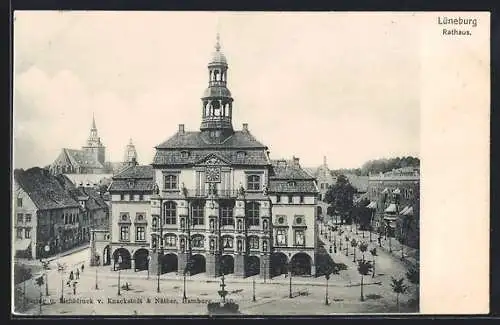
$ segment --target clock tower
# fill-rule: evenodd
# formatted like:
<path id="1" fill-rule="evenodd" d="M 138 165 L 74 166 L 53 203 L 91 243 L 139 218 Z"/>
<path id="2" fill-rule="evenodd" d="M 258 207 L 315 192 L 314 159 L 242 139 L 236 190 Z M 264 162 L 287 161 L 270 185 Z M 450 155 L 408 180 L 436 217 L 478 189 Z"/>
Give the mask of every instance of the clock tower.
<path id="1" fill-rule="evenodd" d="M 214 52 L 208 65 L 209 77 L 209 82 L 208 87 L 205 91 L 202 98 L 202 121 L 200 129 L 203 133 L 204 137 L 210 139 L 211 142 L 218 142 L 222 141 L 233 134 L 232 119 L 232 111 L 233 99 L 231 93 L 227 87 L 227 75 L 228 67 L 225 55 L 221 52 L 220 39 L 218 33 Z"/>

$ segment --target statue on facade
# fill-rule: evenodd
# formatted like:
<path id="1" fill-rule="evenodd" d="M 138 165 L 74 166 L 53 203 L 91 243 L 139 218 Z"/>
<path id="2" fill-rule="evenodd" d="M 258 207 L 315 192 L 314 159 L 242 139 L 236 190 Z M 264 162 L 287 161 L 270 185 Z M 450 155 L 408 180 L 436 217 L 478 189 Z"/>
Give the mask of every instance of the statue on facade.
<path id="1" fill-rule="evenodd" d="M 181 191 L 184 197 L 187 197 L 188 193 L 187 187 L 186 189 L 184 182 L 183 184 L 182 182 L 181 187 Z"/>
<path id="2" fill-rule="evenodd" d="M 159 192 L 159 187 L 157 183 L 155 183 L 153 189 L 154 194 L 158 195 L 160 191 Z"/>
<path id="3" fill-rule="evenodd" d="M 266 185 L 263 185 L 263 195 L 266 196 L 268 195 L 268 190 Z"/>
<path id="4" fill-rule="evenodd" d="M 238 195 L 240 196 L 244 196 L 245 194 L 245 190 L 242 184 L 240 183 L 238 191 Z"/>

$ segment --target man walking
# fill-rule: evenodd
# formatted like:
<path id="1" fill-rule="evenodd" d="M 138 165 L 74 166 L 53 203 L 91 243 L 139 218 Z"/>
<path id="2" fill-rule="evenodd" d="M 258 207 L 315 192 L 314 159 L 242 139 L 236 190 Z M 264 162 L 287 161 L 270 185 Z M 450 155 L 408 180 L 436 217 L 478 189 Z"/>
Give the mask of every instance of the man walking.
<path id="1" fill-rule="evenodd" d="M 79 269 L 77 267 L 76 272 L 76 279 L 79 279 L 80 273 Z"/>

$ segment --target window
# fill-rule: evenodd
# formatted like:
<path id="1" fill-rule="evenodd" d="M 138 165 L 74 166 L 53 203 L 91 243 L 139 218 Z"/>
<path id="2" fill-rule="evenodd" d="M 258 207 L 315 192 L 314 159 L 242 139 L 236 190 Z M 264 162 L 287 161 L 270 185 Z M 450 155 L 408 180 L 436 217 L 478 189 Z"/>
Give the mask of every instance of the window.
<path id="1" fill-rule="evenodd" d="M 278 246 L 287 246 L 287 229 L 276 229 L 276 239 L 275 239 L 277 247 Z"/>
<path id="2" fill-rule="evenodd" d="M 291 203 L 289 204 L 293 203 L 293 196 L 289 195 L 288 198 L 288 203 Z"/>
<path id="3" fill-rule="evenodd" d="M 30 233 L 30 229 L 25 229 L 25 238 L 28 239 L 29 239 L 31 234 Z"/>
<path id="4" fill-rule="evenodd" d="M 200 202 L 196 202 L 198 203 L 193 203 L 191 209 L 192 221 L 193 225 L 203 225 L 204 223 L 204 207 L 202 203 Z"/>
<path id="5" fill-rule="evenodd" d="M 122 192 L 122 194 L 120 194 L 120 200 L 123 200 L 121 201 L 125 200 L 125 196 Z"/>
<path id="6" fill-rule="evenodd" d="M 182 151 L 181 153 L 181 157 L 184 158 L 188 158 L 189 156 L 189 152 L 187 151 Z"/>
<path id="7" fill-rule="evenodd" d="M 260 204 L 257 202 L 251 202 L 247 204 L 247 209 L 246 213 L 249 227 L 250 226 L 258 226 L 259 224 L 259 212 Z"/>
<path id="8" fill-rule="evenodd" d="M 294 242 L 295 246 L 305 246 L 305 234 L 304 230 L 295 230 Z"/>
<path id="9" fill-rule="evenodd" d="M 192 237 L 192 242 L 191 240 L 192 247 L 199 248 L 203 248 L 204 244 L 204 237 L 201 235 L 196 235 Z"/>
<path id="10" fill-rule="evenodd" d="M 22 207 L 23 205 L 23 201 L 21 197 L 18 197 L 17 200 L 17 207 Z"/>
<path id="11" fill-rule="evenodd" d="M 249 245 L 250 249 L 259 249 L 259 238 L 255 236 L 251 236 L 253 237 L 249 237 Z"/>
<path id="12" fill-rule="evenodd" d="M 144 221 L 144 216 L 142 215 L 138 215 L 137 217 L 137 221 Z"/>
<path id="13" fill-rule="evenodd" d="M 144 198 L 143 194 L 139 194 L 139 200 L 142 201 L 144 200 Z"/>
<path id="14" fill-rule="evenodd" d="M 279 203 L 281 202 L 281 195 L 277 195 L 276 198 L 276 202 Z"/>
<path id="15" fill-rule="evenodd" d="M 25 214 L 25 221 L 26 223 L 30 223 L 31 221 L 31 214 Z"/>
<path id="16" fill-rule="evenodd" d="M 284 224 L 285 222 L 286 217 L 284 216 L 277 216 L 277 220 L 278 224 Z"/>
<path id="17" fill-rule="evenodd" d="M 168 247 L 176 247 L 176 239 L 177 239 L 175 235 L 166 235 L 165 238 L 165 246 Z"/>
<path id="18" fill-rule="evenodd" d="M 300 203 L 304 203 L 304 197 L 302 194 L 300 197 Z"/>
<path id="19" fill-rule="evenodd" d="M 246 154 L 244 151 L 238 151 L 237 154 L 237 158 L 240 159 L 244 158 Z"/>
<path id="20" fill-rule="evenodd" d="M 260 190 L 260 176 L 258 175 L 251 175 L 247 176 L 247 189 L 251 191 L 256 191 Z"/>
<path id="21" fill-rule="evenodd" d="M 123 241 L 129 241 L 129 227 L 127 226 L 121 226 L 120 229 L 120 240 Z"/>
<path id="22" fill-rule="evenodd" d="M 22 239 L 23 237 L 23 229 L 17 229 L 17 239 Z"/>
<path id="23" fill-rule="evenodd" d="M 167 190 L 175 190 L 178 188 L 177 184 L 178 178 L 177 180 L 177 175 L 165 175 L 164 178 L 164 189 Z"/>
<path id="24" fill-rule="evenodd" d="M 128 217 L 125 213 L 124 215 L 121 216 L 121 221 L 127 221 Z"/>
<path id="25" fill-rule="evenodd" d="M 138 227 L 136 227 L 136 241 L 145 241 L 145 228 L 142 226 Z"/>
<path id="26" fill-rule="evenodd" d="M 23 215 L 22 213 L 18 213 L 17 216 L 17 223 L 23 223 Z"/>
<path id="27" fill-rule="evenodd" d="M 222 226 L 231 225 L 235 226 L 234 225 L 233 211 L 233 207 L 229 205 L 224 205 L 220 207 L 219 210 L 221 221 Z"/>
<path id="28" fill-rule="evenodd" d="M 232 249 L 233 247 L 233 238 L 229 236 L 225 236 L 227 237 L 223 237 L 223 248 L 226 249 L 226 248 L 228 249 Z"/>
<path id="29" fill-rule="evenodd" d="M 175 225 L 176 223 L 176 203 L 171 201 L 167 202 L 166 202 L 164 206 L 164 224 L 166 224 Z"/>

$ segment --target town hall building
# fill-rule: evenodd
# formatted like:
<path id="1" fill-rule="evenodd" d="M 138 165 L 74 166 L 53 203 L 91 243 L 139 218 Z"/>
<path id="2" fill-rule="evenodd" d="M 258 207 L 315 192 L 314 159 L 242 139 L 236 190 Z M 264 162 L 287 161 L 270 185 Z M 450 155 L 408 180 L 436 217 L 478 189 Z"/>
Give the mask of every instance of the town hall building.
<path id="1" fill-rule="evenodd" d="M 257 140 L 245 122 L 239 131 L 233 127 L 233 110 L 238 109 L 227 86 L 228 65 L 217 38 L 215 50 L 208 65 L 209 81 L 201 99 L 201 123 L 199 131 L 189 131 L 180 123 L 176 133 L 155 147 L 156 152 L 151 166 L 131 166 L 114 176 L 108 191 L 111 197 L 112 222 L 109 236 L 103 233 L 100 238 L 101 244 L 95 245 L 94 255 L 106 257 L 102 261 L 114 268 L 131 268 L 137 271 L 148 269 L 154 273 L 174 272 L 192 274 L 204 272 L 209 276 L 218 276 L 224 273 L 244 277 L 257 274 L 264 278 L 290 272 L 296 275 L 315 275 L 317 237 L 316 224 L 318 189 L 314 178 L 301 167 L 299 158 L 272 160 L 267 146 Z"/>

